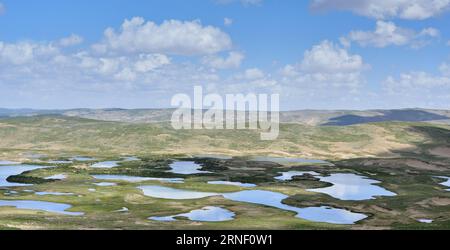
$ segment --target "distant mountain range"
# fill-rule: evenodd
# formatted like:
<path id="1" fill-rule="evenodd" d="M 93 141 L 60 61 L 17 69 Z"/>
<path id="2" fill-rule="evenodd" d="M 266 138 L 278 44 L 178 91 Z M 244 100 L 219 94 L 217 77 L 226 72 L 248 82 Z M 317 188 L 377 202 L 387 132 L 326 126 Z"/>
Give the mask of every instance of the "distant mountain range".
<path id="1" fill-rule="evenodd" d="M 401 109 L 397 110 L 370 110 L 366 111 L 348 110 L 310 110 L 286 111 L 280 113 L 280 121 L 284 123 L 296 123 L 314 126 L 320 125 L 325 126 L 344 126 L 377 122 L 401 121 L 404 122 L 428 122 L 435 123 L 450 124 L 450 110 L 412 109 Z M 23 109 L 0 109 L 0 118 L 22 117 L 46 115 L 59 115 L 63 116 L 84 118 L 96 120 L 135 123 L 150 123 L 170 121 L 174 109 L 82 109 L 60 110 L 45 110 Z"/>

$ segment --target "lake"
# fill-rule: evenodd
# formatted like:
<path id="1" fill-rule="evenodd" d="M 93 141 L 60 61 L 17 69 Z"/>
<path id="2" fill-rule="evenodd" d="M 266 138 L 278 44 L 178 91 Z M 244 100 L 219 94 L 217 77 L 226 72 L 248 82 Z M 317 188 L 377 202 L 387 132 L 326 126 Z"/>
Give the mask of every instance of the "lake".
<path id="1" fill-rule="evenodd" d="M 105 169 L 117 167 L 119 166 L 119 161 L 105 161 L 103 162 L 96 163 L 92 165 L 91 164 L 91 168 L 107 168 Z"/>
<path id="2" fill-rule="evenodd" d="M 261 190 L 250 190 L 231 193 L 215 193 L 201 192 L 177 189 L 159 186 L 141 186 L 140 188 L 144 193 L 144 195 L 155 198 L 180 200 L 189 199 L 197 199 L 220 195 L 229 200 L 267 206 L 297 213 L 296 217 L 311 221 L 338 224 L 353 224 L 368 217 L 366 215 L 359 213 L 354 213 L 347 210 L 328 207 L 326 206 L 301 208 L 290 206 L 282 203 L 288 196 L 281 193 Z"/>
<path id="3" fill-rule="evenodd" d="M 378 196 L 395 196 L 396 194 L 385 189 L 385 188 L 375 185 L 382 182 L 375 180 L 367 178 L 367 177 L 354 174 L 346 173 L 340 173 L 338 174 L 332 174 L 329 176 L 324 177 L 322 176 L 317 176 L 317 178 L 320 178 L 320 181 L 330 183 L 333 185 L 325 188 L 312 189 L 308 189 L 308 191 L 322 193 L 327 194 L 335 198 L 342 200 L 363 200 L 374 199 Z"/>
<path id="4" fill-rule="evenodd" d="M 172 173 L 185 175 L 196 174 L 201 174 L 210 173 L 212 172 L 198 170 L 202 168 L 202 166 L 192 161 L 179 161 L 171 164 L 170 165 L 171 170 L 167 171 L 168 172 Z"/>
<path id="5" fill-rule="evenodd" d="M 68 177 L 64 174 L 55 174 L 57 175 L 53 175 L 45 178 L 45 179 L 50 180 L 62 180 L 67 178 Z"/>
<path id="6" fill-rule="evenodd" d="M 446 179 L 446 181 L 439 184 L 449 187 L 450 187 L 450 177 L 442 176 L 437 176 L 437 178 Z M 450 191 L 450 189 L 447 189 L 447 191 Z"/>
<path id="7" fill-rule="evenodd" d="M 41 201 L 23 200 L 0 200 L 0 207 L 15 207 L 18 209 L 33 210 L 44 211 L 52 213 L 56 213 L 66 215 L 76 216 L 80 216 L 84 214 L 85 213 L 79 212 L 71 212 L 65 211 L 71 208 L 72 206 L 67 204 L 50 202 Z"/>
<path id="8" fill-rule="evenodd" d="M 53 195 L 56 196 L 71 196 L 75 195 L 74 193 L 70 193 L 56 192 L 36 192 L 35 194 L 39 196 Z"/>
<path id="9" fill-rule="evenodd" d="M 288 172 L 280 172 L 281 176 L 275 177 L 275 179 L 282 181 L 289 181 L 293 179 L 293 177 L 298 176 L 302 176 L 306 174 L 312 175 L 313 176 L 317 176 L 321 174 L 311 171 L 306 171 L 308 172 L 302 171 L 290 171 Z"/>
<path id="10" fill-rule="evenodd" d="M 95 158 L 87 157 L 79 156 L 74 157 L 70 158 L 70 160 L 75 161 L 84 162 L 88 161 L 92 161 L 96 160 Z"/>
<path id="11" fill-rule="evenodd" d="M 10 176 L 18 175 L 24 172 L 40 169 L 47 168 L 51 168 L 51 166 L 47 166 L 29 165 L 12 165 L 10 166 L 0 166 L 0 187 L 12 187 L 27 186 L 31 186 L 28 184 L 12 183 L 7 181 L 7 178 Z"/>
<path id="12" fill-rule="evenodd" d="M 235 213 L 228 210 L 220 207 L 209 206 L 201 209 L 196 210 L 192 210 L 191 212 L 171 216 L 157 217 L 150 217 L 149 219 L 157 221 L 162 221 L 167 222 L 176 221 L 176 217 L 183 217 L 188 219 L 192 221 L 207 222 L 216 222 L 229 221 L 234 219 Z"/>

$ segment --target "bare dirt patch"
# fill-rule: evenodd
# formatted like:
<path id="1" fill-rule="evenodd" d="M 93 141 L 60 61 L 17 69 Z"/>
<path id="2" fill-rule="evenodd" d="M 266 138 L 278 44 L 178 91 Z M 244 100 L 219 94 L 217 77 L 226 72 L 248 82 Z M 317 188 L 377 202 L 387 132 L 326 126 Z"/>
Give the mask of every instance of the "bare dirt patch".
<path id="1" fill-rule="evenodd" d="M 430 153 L 435 156 L 441 157 L 450 158 L 450 147 L 439 147 L 429 150 L 429 154 Z"/>
<path id="2" fill-rule="evenodd" d="M 446 198 L 435 197 L 416 203 L 424 207 L 433 206 L 449 206 L 450 204 L 450 199 L 448 198 Z"/>

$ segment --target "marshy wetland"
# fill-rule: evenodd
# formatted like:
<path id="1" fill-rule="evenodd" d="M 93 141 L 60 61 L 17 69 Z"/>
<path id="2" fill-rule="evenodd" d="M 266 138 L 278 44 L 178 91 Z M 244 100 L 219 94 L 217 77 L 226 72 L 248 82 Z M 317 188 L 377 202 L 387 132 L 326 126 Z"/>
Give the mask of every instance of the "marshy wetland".
<path id="1" fill-rule="evenodd" d="M 231 131 L 174 131 L 165 122 L 145 123 L 130 123 L 48 115 L 44 116 L 7 118 L 0 121 L 0 229 L 237 229 L 450 229 L 450 193 L 449 189 L 450 165 L 450 126 L 418 122 L 386 122 L 341 126 L 313 126 L 300 123 L 281 123 L 280 138 L 272 142 L 260 141 L 258 131 L 235 130 Z"/>
<path id="2" fill-rule="evenodd" d="M 445 176 L 417 171 L 411 172 L 390 168 L 361 167 L 367 164 L 367 159 L 328 162 L 311 160 L 294 161 L 287 159 L 257 157 L 198 157 L 180 156 L 174 157 L 152 155 L 136 157 L 84 157 L 69 163 L 66 159 L 50 160 L 43 158 L 34 158 L 22 163 L 4 160 L 0 166 L 0 225 L 5 228 L 34 229 L 183 229 L 355 229 L 382 228 L 449 228 L 450 207 L 450 194 L 447 190 L 448 180 Z"/>

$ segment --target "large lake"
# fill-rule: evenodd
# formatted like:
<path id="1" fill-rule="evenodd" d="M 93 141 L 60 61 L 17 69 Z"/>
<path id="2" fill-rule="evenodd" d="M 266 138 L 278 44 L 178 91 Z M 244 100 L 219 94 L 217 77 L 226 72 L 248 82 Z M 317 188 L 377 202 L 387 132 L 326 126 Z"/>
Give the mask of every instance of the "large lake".
<path id="1" fill-rule="evenodd" d="M 65 211 L 71 208 L 71 205 L 61 203 L 47 202 L 43 201 L 21 200 L 0 200 L 0 207 L 15 207 L 18 209 L 33 210 L 37 210 L 66 215 L 77 216 L 83 215 L 85 213 L 79 212 L 71 212 Z"/>
<path id="2" fill-rule="evenodd" d="M 29 184 L 12 183 L 7 181 L 7 178 L 10 176 L 18 175 L 24 172 L 40 169 L 46 168 L 50 168 L 50 166 L 27 165 L 26 165 L 12 165 L 8 166 L 0 166 L 0 187 L 12 187 L 25 186 L 29 186 Z"/>
<path id="3" fill-rule="evenodd" d="M 379 181 L 367 178 L 367 177 L 354 174 L 341 173 L 343 174 L 332 174 L 329 176 L 324 177 L 322 176 L 315 176 L 323 182 L 331 183 L 332 186 L 324 188 L 313 189 L 309 189 L 308 191 L 317 192 L 327 194 L 335 198 L 342 200 L 363 200 L 374 199 L 378 196 L 395 196 L 396 194 L 387 190 L 381 186 L 375 185 L 380 183 Z"/>
<path id="4" fill-rule="evenodd" d="M 143 191 L 144 195 L 155 198 L 180 200 L 187 199 L 197 199 L 215 196 L 222 196 L 226 199 L 239 202 L 243 202 L 273 207 L 297 213 L 296 217 L 317 222 L 321 222 L 337 224 L 352 224 L 368 217 L 364 214 L 356 213 L 346 210 L 323 206 L 319 207 L 314 207 L 300 208 L 287 205 L 282 203 L 288 196 L 280 193 L 268 191 L 256 190 L 250 190 L 231 193 L 219 193 L 201 192 L 177 189 L 159 186 L 143 186 L 138 187 Z"/>
<path id="5" fill-rule="evenodd" d="M 176 221 L 178 217 L 183 217 L 188 219 L 192 221 L 209 222 L 214 222 L 229 221 L 234 219 L 235 214 L 229 210 L 219 207 L 209 206 L 201 209 L 196 210 L 192 210 L 191 212 L 171 216 L 155 217 L 150 217 L 149 219 L 157 221 L 163 221 L 167 222 Z"/>

